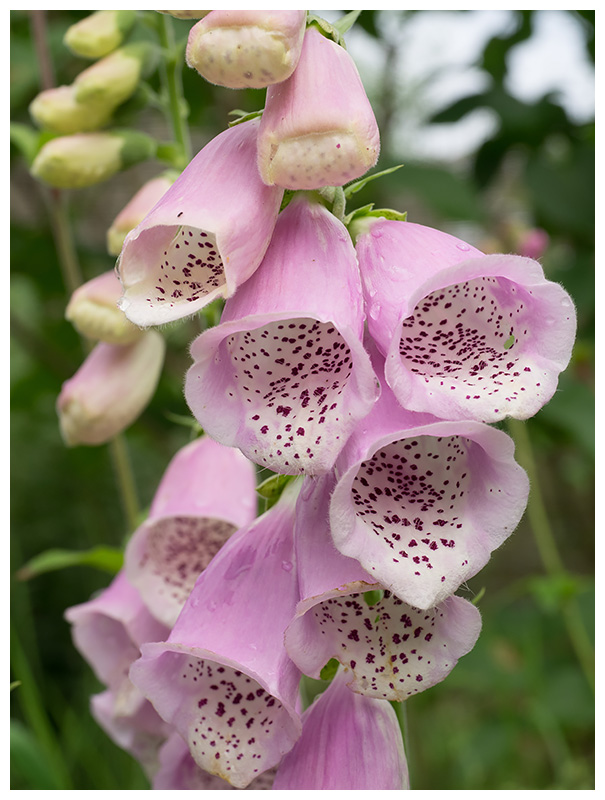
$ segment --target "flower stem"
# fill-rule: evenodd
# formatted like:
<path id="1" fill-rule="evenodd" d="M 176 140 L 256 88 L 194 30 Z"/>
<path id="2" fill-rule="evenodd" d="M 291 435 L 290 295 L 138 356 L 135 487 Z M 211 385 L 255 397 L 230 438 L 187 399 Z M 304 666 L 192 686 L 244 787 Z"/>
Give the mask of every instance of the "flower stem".
<path id="1" fill-rule="evenodd" d="M 188 113 L 182 85 L 182 60 L 176 52 L 172 19 L 166 15 L 161 15 L 159 30 L 160 41 L 164 52 L 162 75 L 163 83 L 168 101 L 168 114 L 174 138 L 181 151 L 180 162 L 177 166 L 182 169 L 186 166 L 191 157 L 191 143 L 187 119 Z"/>
<path id="2" fill-rule="evenodd" d="M 516 446 L 516 456 L 519 463 L 527 471 L 531 487 L 527 510 L 527 514 L 537 547 L 545 570 L 548 575 L 559 578 L 568 575 L 558 550 L 540 487 L 535 459 L 528 428 L 523 421 L 508 419 L 508 426 Z M 561 601 L 561 607 L 564 623 L 576 655 L 593 693 L 595 689 L 594 650 L 584 623 L 579 605 L 575 597 L 570 597 Z"/>
<path id="3" fill-rule="evenodd" d="M 121 433 L 112 439 L 108 444 L 118 486 L 119 486 L 123 509 L 129 533 L 133 532 L 137 527 L 139 516 L 139 505 L 135 482 L 125 437 Z"/>

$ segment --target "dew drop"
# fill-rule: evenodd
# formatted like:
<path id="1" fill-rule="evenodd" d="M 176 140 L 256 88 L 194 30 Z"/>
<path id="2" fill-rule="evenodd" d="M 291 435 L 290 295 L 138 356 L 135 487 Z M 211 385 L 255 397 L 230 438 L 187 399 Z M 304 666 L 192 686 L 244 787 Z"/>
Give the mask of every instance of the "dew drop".
<path id="1" fill-rule="evenodd" d="M 281 566 L 284 571 L 289 572 L 292 570 L 293 566 L 291 562 L 289 561 L 282 561 L 282 562 Z"/>

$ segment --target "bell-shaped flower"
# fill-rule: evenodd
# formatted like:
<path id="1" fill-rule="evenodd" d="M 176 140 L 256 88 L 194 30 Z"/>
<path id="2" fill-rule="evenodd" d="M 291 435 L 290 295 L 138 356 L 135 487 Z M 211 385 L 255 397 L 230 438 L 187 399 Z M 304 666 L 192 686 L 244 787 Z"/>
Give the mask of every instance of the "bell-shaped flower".
<path id="1" fill-rule="evenodd" d="M 330 504 L 331 533 L 337 549 L 346 556 L 356 559 L 373 578 L 405 602 L 420 609 L 429 609 L 440 603 L 486 564 L 492 551 L 501 545 L 516 527 L 525 509 L 529 490 L 527 475 L 515 461 L 513 440 L 503 432 L 476 421 L 444 421 L 427 414 L 404 411 L 387 386 L 383 386 L 381 397 L 370 414 L 350 438 L 335 466 L 337 481 Z"/>
<path id="2" fill-rule="evenodd" d="M 153 790 L 235 790 L 236 788 L 223 779 L 200 768 L 193 759 L 186 743 L 178 733 L 173 733 L 161 748 L 159 752 L 159 768 L 153 779 Z M 275 774 L 275 768 L 262 773 L 245 788 L 249 790 L 271 790 Z"/>
<path id="3" fill-rule="evenodd" d="M 293 748 L 284 758 L 278 769 L 273 785 L 274 790 L 363 790 L 394 790 L 409 789 L 409 775 L 401 733 L 395 711 L 387 701 L 352 693 L 347 687 L 347 671 L 341 669 L 326 690 L 318 696 L 304 713 L 302 735 Z"/>
<path id="4" fill-rule="evenodd" d="M 64 383 L 57 401 L 57 409 L 62 435 L 67 446 L 104 444 L 135 421 L 149 402 L 155 391 L 163 365 L 165 346 L 163 337 L 155 331 L 148 331 L 131 345 L 120 346 L 100 342 L 89 354 L 75 375 Z"/>
<path id="5" fill-rule="evenodd" d="M 124 39 L 131 29 L 136 19 L 136 11 L 130 10 L 100 10 L 91 14 L 69 27 L 65 34 L 63 42 L 75 55 L 92 59 L 98 59 L 107 55 L 121 45 Z"/>
<path id="6" fill-rule="evenodd" d="M 143 642 L 162 641 L 169 631 L 149 613 L 138 592 L 127 580 L 125 573 L 121 570 L 107 589 L 89 601 L 67 609 L 64 616 L 72 626 L 72 636 L 76 648 L 89 664 L 97 677 L 111 692 L 112 707 L 110 712 L 114 716 L 127 716 L 135 714 L 145 702 L 143 697 L 131 682 L 128 676 L 130 665 L 140 656 L 140 647 Z M 108 715 L 109 694 L 104 700 L 102 706 Z"/>
<path id="7" fill-rule="evenodd" d="M 30 116 L 38 126 L 51 132 L 66 135 L 97 130 L 105 125 L 111 117 L 112 109 L 94 104 L 81 103 L 76 100 L 75 93 L 73 86 L 60 86 L 42 91 L 36 96 L 29 107 Z"/>
<path id="8" fill-rule="evenodd" d="M 277 185 L 289 189 L 314 189 L 329 185 L 341 185 L 361 176 L 377 162 L 380 146 L 379 132 L 375 117 L 353 60 L 346 50 L 321 34 L 315 27 L 309 27 L 305 34 L 299 63 L 292 75 L 284 82 L 268 87 L 258 140 L 258 166 L 263 181 L 269 185 Z"/>
<path id="9" fill-rule="evenodd" d="M 154 616 L 169 627 L 173 626 L 198 577 L 227 540 L 239 528 L 252 522 L 256 515 L 256 478 L 254 465 L 235 448 L 224 447 L 204 435 L 180 449 L 168 466 L 152 502 L 148 519 L 134 533 L 127 546 L 125 556 L 125 569 L 131 583 L 139 590 L 144 601 Z"/>
<path id="10" fill-rule="evenodd" d="M 523 420 L 532 416 L 554 395 L 559 374 L 569 363 L 576 329 L 576 317 L 572 300 L 562 287 L 546 279 L 539 263 L 517 255 L 485 254 L 448 234 L 417 224 L 380 218 L 362 218 L 353 230 L 363 283 L 370 334 L 386 358 L 386 380 L 402 405 L 410 410 L 431 413 L 444 419 L 473 419 L 492 423 L 509 415 Z"/>
<path id="11" fill-rule="evenodd" d="M 213 84 L 235 89 L 248 88 L 262 88 L 285 80 L 290 77 L 297 65 L 300 56 L 306 23 L 306 11 L 284 10 L 263 11 L 251 10 L 213 10 L 202 20 L 193 26 L 189 35 L 186 53 L 186 59 L 189 66 L 197 70 L 200 75 Z"/>
<path id="12" fill-rule="evenodd" d="M 80 334 L 90 339 L 116 345 L 125 345 L 133 343 L 145 335 L 143 331 L 128 320 L 117 304 L 123 289 L 113 269 L 92 279 L 79 287 L 72 295 L 66 309 L 65 316 L 74 326 Z"/>
<path id="13" fill-rule="evenodd" d="M 120 48 L 79 73 L 75 79 L 73 85 L 76 100 L 81 103 L 92 104 L 112 110 L 132 96 L 139 84 L 142 77 L 151 72 L 157 59 L 157 52 L 149 42 L 137 42 Z"/>
<path id="14" fill-rule="evenodd" d="M 167 171 L 145 183 L 118 214 L 107 231 L 107 249 L 110 255 L 118 256 L 122 248 L 126 235 L 139 224 L 168 190 L 178 175 Z"/>
<path id="15" fill-rule="evenodd" d="M 360 285 L 354 250 L 343 224 L 322 205 L 299 194 L 279 216 L 271 244 L 260 268 L 225 305 L 220 325 L 203 332 L 190 347 L 194 363 L 187 373 L 185 395 L 190 408 L 206 432 L 224 445 L 238 446 L 253 462 L 284 474 L 320 474 L 329 470 L 357 421 L 366 415 L 374 403 L 378 385 L 362 343 L 364 317 Z"/>
<path id="16" fill-rule="evenodd" d="M 117 268 L 125 291 L 120 305 L 133 323 L 145 326 L 160 324 L 193 314 L 216 298 L 230 296 L 258 267 L 270 242 L 283 194 L 281 189 L 265 187 L 260 178 L 256 166 L 256 139 L 259 122 L 255 119 L 235 125 L 221 133 L 202 149 L 147 216 L 126 238 Z"/>
<path id="17" fill-rule="evenodd" d="M 295 500 L 298 488 L 296 482 L 288 485 L 278 502 L 262 516 L 233 535 L 222 548 L 199 578 L 166 642 L 141 646 L 142 657 L 131 666 L 130 677 L 164 719 L 175 728 L 186 742 L 198 766 L 240 788 L 247 786 L 254 778 L 277 764 L 300 735 L 301 725 L 296 708 L 300 672 L 288 657 L 283 645 L 284 631 L 294 612 L 298 594 L 293 549 L 293 535 Z"/>
<path id="18" fill-rule="evenodd" d="M 317 480 L 305 479 L 297 504 L 295 545 L 300 595 L 295 617 L 286 630 L 285 645 L 290 656 L 305 675 L 320 679 L 322 668 L 334 657 L 347 668 L 346 683 L 353 692 L 391 701 L 401 701 L 442 681 L 456 665 L 458 659 L 470 651 L 477 640 L 481 627 L 480 613 L 469 601 L 457 596 L 448 597 L 436 607 L 424 611 L 409 605 L 377 582 L 354 559 L 345 557 L 335 549 L 330 534 L 328 520 L 330 494 L 334 485 L 334 476 L 328 475 Z"/>
<path id="19" fill-rule="evenodd" d="M 34 159 L 31 169 L 31 174 L 40 181 L 55 188 L 68 189 L 77 189 L 87 187 L 105 181 L 118 172 L 153 156 L 156 149 L 155 141 L 142 132 L 131 130 L 120 131 L 84 133 L 58 137 L 50 140 L 43 145 Z"/>
<path id="20" fill-rule="evenodd" d="M 145 700 L 131 713 L 117 713 L 116 708 L 116 697 L 110 689 L 91 697 L 90 703 L 92 716 L 113 742 L 134 757 L 141 765 L 150 779 L 154 776 L 159 766 L 159 750 L 171 732 L 169 726 L 162 720 L 149 702 Z"/>

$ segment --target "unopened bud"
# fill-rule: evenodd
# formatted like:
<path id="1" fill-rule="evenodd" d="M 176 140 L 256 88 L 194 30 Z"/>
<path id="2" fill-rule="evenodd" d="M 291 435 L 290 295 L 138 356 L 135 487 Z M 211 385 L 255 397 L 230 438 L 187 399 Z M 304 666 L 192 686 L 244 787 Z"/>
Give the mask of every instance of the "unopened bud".
<path id="1" fill-rule="evenodd" d="M 156 147 L 155 141 L 141 132 L 135 131 L 86 133 L 56 138 L 46 143 L 39 151 L 31 167 L 31 174 L 44 183 L 56 188 L 75 189 L 90 186 L 108 179 L 117 172 L 152 156 Z"/>
<path id="2" fill-rule="evenodd" d="M 67 31 L 64 37 L 64 44 L 76 55 L 92 59 L 102 58 L 120 46 L 125 37 L 129 32 L 136 18 L 136 12 L 129 10 L 116 11 L 112 10 L 101 10 L 93 13 L 71 26 Z"/>
<path id="3" fill-rule="evenodd" d="M 77 102 L 73 86 L 61 86 L 46 90 L 37 95 L 29 107 L 30 114 L 36 124 L 40 127 L 56 133 L 69 135 L 74 133 L 95 131 L 106 124 L 111 116 L 112 109 L 94 104 L 84 104 Z"/>
<path id="4" fill-rule="evenodd" d="M 161 175 L 147 182 L 132 198 L 114 220 L 107 233 L 107 249 L 110 255 L 119 256 L 126 235 L 141 222 L 165 193 L 177 177 L 176 173 L 165 172 Z"/>
<path id="5" fill-rule="evenodd" d="M 267 184 L 295 190 L 312 190 L 328 185 L 339 186 L 361 176 L 377 162 L 380 145 L 378 126 L 355 64 L 349 54 L 340 46 L 313 27 L 306 29 L 299 64 L 289 79 L 279 84 L 268 87 L 265 106 L 258 135 L 258 166 L 262 180 Z"/>
<path id="6" fill-rule="evenodd" d="M 144 42 L 138 42 L 118 49 L 80 73 L 74 81 L 75 96 L 78 102 L 96 105 L 114 109 L 130 97 L 135 92 L 143 75 L 148 73 L 155 63 L 157 52 L 153 46 Z"/>
<path id="7" fill-rule="evenodd" d="M 117 345 L 129 345 L 143 336 L 144 332 L 128 320 L 117 304 L 122 294 L 122 286 L 115 272 L 111 270 L 96 277 L 79 287 L 72 295 L 66 309 L 65 316 L 74 326 L 79 333 L 88 338 Z"/>
<path id="8" fill-rule="evenodd" d="M 148 331 L 136 342 L 127 346 L 117 346 L 101 342 L 91 352 L 75 375 L 63 384 L 57 403 L 61 431 L 65 442 L 69 446 L 82 445 L 99 445 L 107 442 L 134 422 L 149 402 L 155 391 L 162 367 L 165 349 L 164 339 L 158 331 Z"/>
<path id="9" fill-rule="evenodd" d="M 211 83 L 230 88 L 261 88 L 286 80 L 298 65 L 305 29 L 306 11 L 249 11 L 215 10 L 191 28 L 186 53 L 187 63 Z"/>

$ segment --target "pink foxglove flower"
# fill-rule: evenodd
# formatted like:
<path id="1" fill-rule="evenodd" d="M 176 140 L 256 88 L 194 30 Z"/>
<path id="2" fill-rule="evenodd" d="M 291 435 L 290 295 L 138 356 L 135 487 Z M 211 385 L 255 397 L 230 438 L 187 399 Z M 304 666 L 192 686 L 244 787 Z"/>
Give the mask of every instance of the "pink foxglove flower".
<path id="1" fill-rule="evenodd" d="M 294 509 L 298 486 L 290 484 L 283 493 L 278 503 L 252 524 L 241 529 L 229 539 L 198 580 L 166 642 L 141 646 L 142 656 L 131 668 L 131 678 L 160 714 L 185 739 L 198 766 L 240 788 L 247 786 L 255 777 L 276 765 L 300 735 L 301 725 L 296 708 L 300 672 L 290 660 L 283 646 L 284 631 L 294 612 L 298 593 L 293 551 Z"/>
<path id="2" fill-rule="evenodd" d="M 147 216 L 126 238 L 117 268 L 125 291 L 120 305 L 132 322 L 143 326 L 160 324 L 193 314 L 216 298 L 230 296 L 258 267 L 270 242 L 283 194 L 281 189 L 266 187 L 260 179 L 256 166 L 256 142 L 259 120 L 252 120 L 236 125 L 220 134 L 203 148 Z"/>
<path id="3" fill-rule="evenodd" d="M 110 255 L 118 256 L 122 248 L 126 235 L 142 221 L 171 186 L 177 175 L 166 172 L 148 181 L 147 181 L 118 214 L 107 231 L 107 249 Z"/>
<path id="4" fill-rule="evenodd" d="M 230 88 L 261 88 L 286 80 L 297 66 L 301 51 L 306 20 L 306 11 L 284 10 L 263 11 L 251 10 L 213 10 L 202 20 L 192 27 L 189 35 L 186 54 L 187 63 L 211 83 Z"/>
<path id="5" fill-rule="evenodd" d="M 225 447 L 204 436 L 183 447 L 171 461 L 163 477 L 153 500 L 148 518 L 137 530 L 129 541 L 125 555 L 125 568 L 130 581 L 139 590 L 144 601 L 154 616 L 169 627 L 173 626 L 198 577 L 227 540 L 239 528 L 252 522 L 255 517 L 257 501 L 255 467 L 237 449 Z"/>
<path id="6" fill-rule="evenodd" d="M 235 790 L 236 788 L 223 779 L 200 768 L 193 759 L 186 743 L 178 733 L 173 733 L 161 748 L 159 752 L 159 768 L 153 779 L 153 790 Z M 262 773 L 245 788 L 249 790 L 271 790 L 275 774 L 275 768 Z"/>
<path id="7" fill-rule="evenodd" d="M 165 346 L 163 337 L 155 331 L 148 331 L 132 345 L 119 346 L 100 342 L 90 353 L 74 376 L 63 384 L 57 403 L 57 408 L 62 435 L 68 446 L 83 445 L 97 445 L 105 443 L 133 423 L 147 405 L 155 391 L 164 360 Z"/>
<path id="8" fill-rule="evenodd" d="M 562 287 L 545 279 L 540 263 L 515 255 L 486 255 L 450 235 L 413 223 L 376 218 L 359 223 L 356 244 L 364 288 L 370 333 L 386 359 L 386 380 L 402 405 L 410 410 L 428 412 L 444 419 L 475 419 L 492 423 L 509 415 L 522 420 L 532 416 L 554 395 L 559 374 L 569 363 L 577 323 L 572 300 Z"/>
<path id="9" fill-rule="evenodd" d="M 190 408 L 206 432 L 222 444 L 239 447 L 253 462 L 285 474 L 320 474 L 329 470 L 356 423 L 370 411 L 377 393 L 376 380 L 362 342 L 364 316 L 359 278 L 353 246 L 343 225 L 321 205 L 302 195 L 295 197 L 279 217 L 271 243 L 261 267 L 226 304 L 220 324 L 198 336 L 191 348 L 194 363 L 187 375 L 185 393 Z"/>
<path id="10" fill-rule="evenodd" d="M 95 598 L 66 610 L 65 617 L 72 625 L 72 634 L 75 646 L 90 665 L 98 679 L 109 688 L 113 702 L 112 713 L 117 716 L 134 714 L 145 701 L 141 694 L 130 681 L 128 674 L 131 665 L 140 655 L 140 647 L 143 642 L 163 641 L 169 630 L 153 618 L 143 603 L 137 590 L 130 584 L 123 571 L 117 575 L 108 588 Z M 102 705 L 107 710 L 107 697 Z"/>
<path id="11" fill-rule="evenodd" d="M 139 340 L 145 333 L 127 319 L 123 312 L 117 306 L 122 293 L 122 287 L 113 269 L 92 279 L 79 287 L 72 295 L 66 309 L 65 316 L 84 337 L 116 345 L 127 345 Z"/>
<path id="12" fill-rule="evenodd" d="M 436 607 L 423 610 L 410 606 L 367 574 L 356 560 L 344 556 L 334 548 L 328 525 L 329 498 L 335 479 L 330 475 L 315 481 L 306 478 L 298 499 L 295 533 L 296 559 L 301 599 L 297 606 L 296 615 L 286 631 L 285 644 L 290 656 L 304 674 L 319 679 L 323 667 L 334 657 L 347 669 L 345 681 L 352 691 L 371 697 L 394 701 L 401 701 L 442 681 L 456 665 L 458 659 L 470 651 L 476 642 L 481 626 L 480 613 L 471 603 L 461 597 L 449 596 Z"/>
<path id="13" fill-rule="evenodd" d="M 526 472 L 514 461 L 514 443 L 504 432 L 475 421 L 447 421 L 404 410 L 387 386 L 383 386 L 381 397 L 371 413 L 351 437 L 335 466 L 337 481 L 330 504 L 331 533 L 337 549 L 346 556 L 357 559 L 370 575 L 406 603 L 421 609 L 433 608 L 454 592 L 463 582 L 477 573 L 488 561 L 491 553 L 513 532 L 525 509 L 529 488 Z"/>
<path id="14" fill-rule="evenodd" d="M 115 695 L 110 689 L 93 696 L 90 703 L 92 716 L 113 742 L 136 759 L 150 778 L 155 774 L 159 765 L 159 750 L 170 734 L 170 728 L 159 716 L 150 703 L 145 700 L 131 713 L 116 713 L 117 704 Z"/>
<path id="15" fill-rule="evenodd" d="M 302 735 L 293 748 L 284 758 L 278 769 L 273 785 L 275 790 L 338 790 L 347 789 L 394 790 L 409 789 L 408 771 L 401 733 L 395 711 L 387 701 L 367 697 L 350 692 L 346 685 L 347 673 L 342 669 L 329 686 L 304 713 Z"/>
<path id="16" fill-rule="evenodd" d="M 289 79 L 268 88 L 258 139 L 258 167 L 264 182 L 290 189 L 315 189 L 327 185 L 341 185 L 361 176 L 377 162 L 380 146 L 379 133 L 375 117 L 353 60 L 346 50 L 321 34 L 315 27 L 308 27 L 304 37 L 302 51 L 297 68 Z"/>

